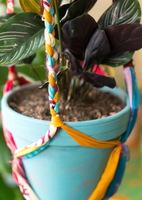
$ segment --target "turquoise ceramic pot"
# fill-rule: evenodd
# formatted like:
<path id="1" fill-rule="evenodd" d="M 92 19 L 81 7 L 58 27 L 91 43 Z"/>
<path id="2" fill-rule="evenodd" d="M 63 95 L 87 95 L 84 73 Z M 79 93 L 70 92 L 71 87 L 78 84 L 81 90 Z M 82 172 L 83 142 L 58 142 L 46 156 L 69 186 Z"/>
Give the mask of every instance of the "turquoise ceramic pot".
<path id="1" fill-rule="evenodd" d="M 61 129 L 52 140 L 49 146 L 42 152 L 38 155 L 30 159 L 23 159 L 23 162 L 28 181 L 36 193 L 40 200 L 87 200 L 94 190 L 102 175 L 111 152 L 114 148 L 104 149 L 90 148 L 82 147 L 75 142 L 65 131 Z M 126 106 L 123 110 L 116 114 L 102 119 L 78 122 L 68 122 L 67 124 L 75 129 L 84 133 L 98 140 L 106 141 L 118 138 L 120 139 L 122 134 L 126 131 L 130 113 L 130 107 L 128 97 L 125 92 L 117 88 L 112 90 L 108 88 L 104 88 L 103 90 L 115 94 L 124 101 L 126 101 Z M 18 148 L 23 147 L 31 143 L 36 141 L 44 135 L 49 127 L 51 121 L 43 121 L 24 116 L 14 111 L 8 106 L 8 101 L 20 90 L 16 88 L 4 96 L 2 100 L 2 108 L 4 123 L 8 130 L 12 133 Z M 38 85 L 27 85 L 20 88 L 21 91 Z"/>

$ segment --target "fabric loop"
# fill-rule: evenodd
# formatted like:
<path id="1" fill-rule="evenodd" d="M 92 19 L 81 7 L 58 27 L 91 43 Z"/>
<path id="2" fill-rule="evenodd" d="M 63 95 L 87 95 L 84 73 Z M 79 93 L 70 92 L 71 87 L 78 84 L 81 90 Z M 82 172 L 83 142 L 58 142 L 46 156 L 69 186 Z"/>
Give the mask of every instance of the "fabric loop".
<path id="1" fill-rule="evenodd" d="M 117 145 L 119 145 L 122 143 L 118 140 L 110 141 L 100 141 L 93 138 L 85 134 L 78 131 L 63 123 L 63 122 L 60 117 L 52 116 L 52 119 L 51 124 L 56 127 L 60 127 L 66 131 L 78 144 L 85 147 L 102 148 L 109 148 L 113 147 Z"/>
<path id="2" fill-rule="evenodd" d="M 116 171 L 117 166 L 119 161 L 121 151 L 121 147 L 119 144 L 112 152 L 110 156 L 105 169 L 103 174 L 102 175 L 102 176 L 96 188 L 88 200 L 102 200 L 105 195 L 106 192 L 111 182 L 112 181 Z"/>

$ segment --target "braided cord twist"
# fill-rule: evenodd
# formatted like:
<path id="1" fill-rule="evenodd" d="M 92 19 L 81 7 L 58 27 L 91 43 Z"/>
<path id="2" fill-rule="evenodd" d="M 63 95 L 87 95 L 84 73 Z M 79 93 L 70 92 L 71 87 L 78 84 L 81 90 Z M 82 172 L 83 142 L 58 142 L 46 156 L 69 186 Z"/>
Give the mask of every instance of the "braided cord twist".
<path id="1" fill-rule="evenodd" d="M 45 32 L 45 43 L 46 55 L 47 63 L 46 61 L 46 66 L 48 70 L 48 76 L 49 82 L 48 91 L 49 95 L 50 111 L 52 116 L 55 117 L 59 117 L 59 107 L 57 79 L 56 72 L 58 55 L 55 49 L 55 31 L 53 27 L 54 23 L 54 19 L 53 15 L 54 13 L 53 0 L 45 0 L 43 1 L 44 9 L 44 13 L 43 11 L 44 16 L 45 28 L 44 34 Z M 15 151 L 15 157 L 30 158 L 38 154 L 39 153 L 49 145 L 51 139 L 55 134 L 58 130 L 58 128 L 51 124 L 49 129 L 45 135 L 40 139 L 36 142 L 29 145 L 23 148 L 19 149 Z"/>

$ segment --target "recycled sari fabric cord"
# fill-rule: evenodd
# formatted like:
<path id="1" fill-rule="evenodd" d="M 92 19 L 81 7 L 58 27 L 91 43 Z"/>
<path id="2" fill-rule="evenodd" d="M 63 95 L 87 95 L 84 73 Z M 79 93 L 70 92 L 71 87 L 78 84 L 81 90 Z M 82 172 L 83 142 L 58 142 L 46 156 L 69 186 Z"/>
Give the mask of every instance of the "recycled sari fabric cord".
<path id="1" fill-rule="evenodd" d="M 25 199 L 39 200 L 35 193 L 31 188 L 27 180 L 25 175 L 24 170 L 21 159 L 28 158 L 35 156 L 48 147 L 51 140 L 56 133 L 60 128 L 64 129 L 78 144 L 85 147 L 96 148 L 109 148 L 114 147 L 114 148 L 108 160 L 106 167 L 98 184 L 94 191 L 89 198 L 89 200 L 102 200 L 103 198 L 107 198 L 112 195 L 116 189 L 115 185 L 119 184 L 124 172 L 125 165 L 126 159 L 121 159 L 126 157 L 124 154 L 125 146 L 121 144 L 127 138 L 131 131 L 135 122 L 137 114 L 138 100 L 138 94 L 137 85 L 135 80 L 134 69 L 133 67 L 129 67 L 124 70 L 124 74 L 126 81 L 128 92 L 130 99 L 130 104 L 132 101 L 131 115 L 127 130 L 123 135 L 122 142 L 118 140 L 110 141 L 100 141 L 90 137 L 78 131 L 73 129 L 64 123 L 61 119 L 59 115 L 58 91 L 56 71 L 57 67 L 57 63 L 58 55 L 54 47 L 55 43 L 55 32 L 53 26 L 54 20 L 53 15 L 54 13 L 53 0 L 43 0 L 44 9 L 45 31 L 45 45 L 47 56 L 47 64 L 49 83 L 48 89 L 49 95 L 49 99 L 51 116 L 51 124 L 49 129 L 45 135 L 40 139 L 38 141 L 20 149 L 14 148 L 14 161 L 12 165 L 16 181 L 20 188 Z M 126 71 L 129 71 L 129 76 L 128 76 Z M 123 168 L 120 172 L 119 167 Z"/>

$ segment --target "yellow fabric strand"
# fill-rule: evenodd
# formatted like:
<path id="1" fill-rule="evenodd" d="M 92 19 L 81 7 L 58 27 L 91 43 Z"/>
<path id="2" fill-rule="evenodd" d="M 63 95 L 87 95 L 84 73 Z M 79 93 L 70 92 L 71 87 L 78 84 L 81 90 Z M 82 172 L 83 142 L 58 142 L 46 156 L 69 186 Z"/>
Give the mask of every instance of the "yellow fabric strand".
<path id="1" fill-rule="evenodd" d="M 52 116 L 56 116 L 57 114 L 51 106 L 50 108 L 50 112 Z"/>
<path id="2" fill-rule="evenodd" d="M 101 200 L 103 199 L 108 188 L 110 184 L 114 177 L 118 164 L 120 156 L 121 150 L 121 145 L 120 147 L 121 142 L 119 140 L 109 141 L 100 141 L 93 138 L 76 130 L 75 130 L 68 126 L 64 124 L 60 117 L 56 117 L 52 116 L 52 120 L 51 124 L 56 127 L 60 127 L 66 131 L 76 142 L 82 146 L 88 147 L 99 148 L 110 148 L 116 146 L 112 152 L 110 156 L 103 174 L 96 188 L 88 200 Z"/>
<path id="3" fill-rule="evenodd" d="M 58 90 L 54 96 L 53 102 L 54 101 L 56 104 L 58 101 Z"/>
<path id="4" fill-rule="evenodd" d="M 52 88 L 54 87 L 55 83 L 55 82 L 54 78 L 50 75 L 48 75 L 49 82 Z"/>
<path id="5" fill-rule="evenodd" d="M 55 37 L 55 29 L 53 29 L 52 35 Z"/>
<path id="6" fill-rule="evenodd" d="M 118 164 L 120 156 L 121 151 L 121 147 L 119 144 L 112 152 L 110 156 L 105 169 L 103 174 L 102 175 L 102 176 L 96 188 L 88 200 L 101 200 L 103 199 L 110 184 L 114 177 Z"/>
<path id="7" fill-rule="evenodd" d="M 48 54 L 52 57 L 53 57 L 54 51 L 53 47 L 52 47 L 45 42 L 45 47 Z"/>
<path id="8" fill-rule="evenodd" d="M 33 147 L 29 147 L 25 148 L 16 154 L 15 153 L 14 158 L 20 157 L 24 155 L 28 154 L 38 149 L 39 147 L 40 146 L 37 146 Z"/>
<path id="9" fill-rule="evenodd" d="M 109 148 L 113 147 L 117 145 L 119 145 L 122 143 L 118 140 L 110 141 L 100 141 L 93 138 L 74 129 L 64 124 L 60 117 L 53 117 L 56 115 L 52 116 L 52 119 L 51 124 L 56 127 L 60 127 L 66 131 L 76 142 L 82 146 L 88 147 L 99 148 Z"/>
<path id="10" fill-rule="evenodd" d="M 44 9 L 44 15 L 46 22 L 50 23 L 51 25 L 52 23 L 52 16 L 49 12 Z"/>

